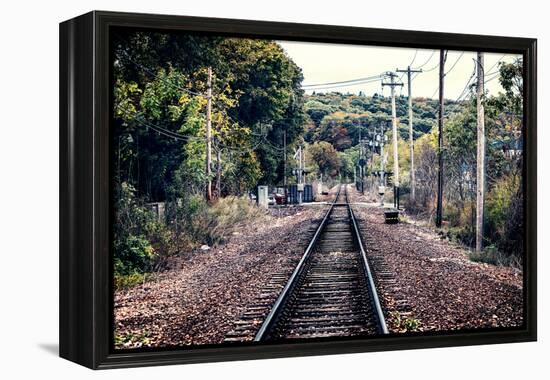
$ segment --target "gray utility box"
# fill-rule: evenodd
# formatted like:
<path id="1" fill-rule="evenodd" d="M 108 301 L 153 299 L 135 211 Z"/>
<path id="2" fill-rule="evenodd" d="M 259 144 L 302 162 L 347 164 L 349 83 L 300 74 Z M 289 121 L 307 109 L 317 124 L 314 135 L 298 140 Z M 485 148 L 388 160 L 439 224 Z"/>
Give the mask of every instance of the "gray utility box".
<path id="1" fill-rule="evenodd" d="M 259 207 L 267 209 L 269 200 L 268 199 L 268 186 L 258 186 L 258 191 L 257 202 Z"/>

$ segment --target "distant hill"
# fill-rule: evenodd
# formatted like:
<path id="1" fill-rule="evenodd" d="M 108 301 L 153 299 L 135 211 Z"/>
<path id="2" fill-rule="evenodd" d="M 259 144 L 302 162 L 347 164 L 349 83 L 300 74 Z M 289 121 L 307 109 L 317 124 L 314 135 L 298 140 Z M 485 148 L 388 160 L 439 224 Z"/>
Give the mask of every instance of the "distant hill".
<path id="1" fill-rule="evenodd" d="M 376 128 L 387 130 L 391 128 L 391 98 L 375 94 L 371 96 L 365 96 L 333 92 L 331 93 L 320 93 L 305 96 L 305 111 L 310 117 L 305 129 L 304 139 L 309 143 L 324 141 L 331 143 L 339 152 L 356 145 L 359 140 L 359 133 L 363 136 Z M 437 124 L 438 100 L 418 97 L 413 99 L 413 115 L 415 140 L 428 132 Z M 396 111 L 398 119 L 399 134 L 404 139 L 408 139 L 408 102 L 406 96 L 398 96 L 396 100 Z M 446 100 L 446 105 L 459 109 L 461 104 Z"/>

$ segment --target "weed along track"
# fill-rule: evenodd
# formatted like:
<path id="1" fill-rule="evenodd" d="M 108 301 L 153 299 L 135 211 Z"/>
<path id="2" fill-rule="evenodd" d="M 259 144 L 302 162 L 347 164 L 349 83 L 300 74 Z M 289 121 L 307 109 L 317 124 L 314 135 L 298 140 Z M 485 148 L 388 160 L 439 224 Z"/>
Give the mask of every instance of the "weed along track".
<path id="1" fill-rule="evenodd" d="M 322 220 L 299 263 L 285 284 L 280 276 L 275 276 L 260 297 L 257 304 L 248 309 L 237 323 L 237 327 L 226 337 L 226 341 L 273 341 L 314 338 L 384 334 L 388 332 L 368 262 L 365 253 L 353 211 L 348 201 L 346 186 L 340 186 L 335 199 Z M 267 302 L 274 289 L 279 289 L 277 298 L 267 306 Z"/>

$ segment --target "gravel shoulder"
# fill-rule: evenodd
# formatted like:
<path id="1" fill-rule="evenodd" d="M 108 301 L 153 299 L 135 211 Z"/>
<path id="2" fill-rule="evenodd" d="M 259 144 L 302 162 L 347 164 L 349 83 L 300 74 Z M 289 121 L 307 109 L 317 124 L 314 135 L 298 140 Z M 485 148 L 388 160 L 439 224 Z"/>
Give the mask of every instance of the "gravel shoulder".
<path id="1" fill-rule="evenodd" d="M 389 225 L 384 223 L 383 209 L 375 205 L 356 204 L 353 209 L 359 219 L 369 257 L 372 261 L 375 272 L 386 271 L 389 275 L 392 281 L 377 280 L 378 285 L 392 332 L 403 332 L 408 330 L 403 321 L 412 320 L 420 322 L 417 331 L 440 331 L 496 327 L 520 327 L 523 322 L 523 273 L 517 269 L 473 262 L 469 260 L 467 250 L 439 237 L 433 229 L 408 223 Z M 351 201 L 360 202 L 366 200 L 350 187 Z"/>
<path id="2" fill-rule="evenodd" d="M 129 289 L 116 291 L 114 302 L 116 348 L 157 347 L 180 345 L 216 344 L 222 342 L 225 334 L 232 329 L 235 317 L 240 315 L 255 298 L 264 284 L 276 273 L 287 272 L 297 264 L 325 210 L 326 206 L 294 207 L 272 211 L 261 221 L 251 220 L 248 226 L 235 232 L 225 244 L 203 251 L 187 252 L 172 258 L 167 269 L 154 275 L 145 283 Z"/>

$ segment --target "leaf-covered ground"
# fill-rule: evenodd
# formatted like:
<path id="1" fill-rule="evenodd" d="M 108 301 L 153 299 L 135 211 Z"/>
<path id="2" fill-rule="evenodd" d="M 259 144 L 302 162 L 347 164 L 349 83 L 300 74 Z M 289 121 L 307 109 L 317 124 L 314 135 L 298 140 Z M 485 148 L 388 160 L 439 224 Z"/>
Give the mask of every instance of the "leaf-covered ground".
<path id="1" fill-rule="evenodd" d="M 156 347 L 176 345 L 209 344 L 221 343 L 226 333 L 234 327 L 233 322 L 255 298 L 262 287 L 274 274 L 293 271 L 327 206 L 317 206 L 308 208 L 294 207 L 284 210 L 270 210 L 271 216 L 261 221 L 251 220 L 246 228 L 242 228 L 234 232 L 227 243 L 209 250 L 184 253 L 172 259 L 168 269 L 153 276 L 145 283 L 128 290 L 117 291 L 115 295 L 115 344 L 117 348 Z"/>
<path id="2" fill-rule="evenodd" d="M 235 320 L 254 302 L 261 290 L 273 276 L 292 272 L 326 209 L 323 205 L 311 207 L 297 207 L 269 211 L 271 215 L 261 221 L 250 220 L 248 227 L 235 231 L 227 243 L 209 250 L 183 253 L 170 261 L 168 269 L 153 276 L 145 283 L 128 290 L 117 291 L 115 295 L 115 344 L 117 348 L 152 347 L 221 343 L 227 333 L 233 329 Z M 374 272 L 385 276 L 375 276 L 390 332 L 423 331 L 441 331 L 478 328 L 520 326 L 523 320 L 522 275 L 520 270 L 469 261 L 467 250 L 441 238 L 433 229 L 409 223 L 385 225 L 382 208 L 362 202 L 367 199 L 350 188 L 349 193 L 360 227 Z"/>
<path id="3" fill-rule="evenodd" d="M 374 272 L 381 266 L 390 273 L 392 281 L 389 286 L 382 281 L 378 281 L 390 326 L 393 332 L 414 331 L 449 330 L 496 327 L 514 327 L 521 326 L 523 319 L 523 279 L 522 272 L 517 269 L 473 262 L 469 260 L 467 250 L 441 238 L 434 230 L 409 223 L 403 223 L 392 225 L 384 223 L 383 210 L 377 206 L 356 204 L 354 208 L 356 215 L 360 220 L 363 238 L 371 242 L 367 245 L 368 255 L 373 257 Z M 351 199 L 357 203 L 366 200 L 350 187 Z M 398 302 L 409 305 L 404 313 L 398 313 Z M 412 322 L 407 329 L 407 321 Z"/>

